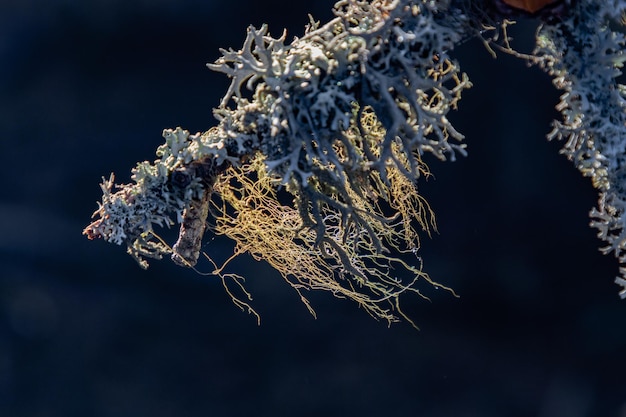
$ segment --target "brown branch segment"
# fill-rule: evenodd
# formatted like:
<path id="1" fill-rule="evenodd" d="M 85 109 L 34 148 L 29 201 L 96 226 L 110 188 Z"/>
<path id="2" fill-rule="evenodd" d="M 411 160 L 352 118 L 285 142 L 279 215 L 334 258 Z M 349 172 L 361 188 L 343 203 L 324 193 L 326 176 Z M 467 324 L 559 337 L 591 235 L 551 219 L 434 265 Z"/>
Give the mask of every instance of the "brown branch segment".
<path id="1" fill-rule="evenodd" d="M 199 198 L 193 198 L 189 206 L 183 212 L 183 220 L 180 228 L 178 240 L 173 247 L 172 260 L 180 266 L 191 267 L 195 266 L 200 255 L 202 239 L 206 229 L 206 222 L 209 210 L 209 203 L 215 182 L 218 176 L 231 165 L 224 163 L 217 165 L 213 159 L 209 157 L 196 162 L 192 162 L 189 166 L 174 172 L 172 178 L 174 182 L 182 180 L 184 184 L 187 178 L 201 178 L 204 191 Z"/>
<path id="2" fill-rule="evenodd" d="M 183 221 L 180 228 L 178 240 L 173 247 L 172 260 L 180 266 L 193 267 L 197 263 L 200 253 L 202 240 L 206 227 L 211 190 L 206 188 L 200 199 L 193 199 L 190 205 L 183 213 Z"/>

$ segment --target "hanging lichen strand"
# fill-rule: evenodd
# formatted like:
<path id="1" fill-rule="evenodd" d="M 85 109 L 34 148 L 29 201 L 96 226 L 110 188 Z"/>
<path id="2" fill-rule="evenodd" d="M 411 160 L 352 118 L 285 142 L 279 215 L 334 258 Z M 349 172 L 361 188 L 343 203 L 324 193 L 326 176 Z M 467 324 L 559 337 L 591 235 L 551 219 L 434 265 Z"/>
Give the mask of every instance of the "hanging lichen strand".
<path id="1" fill-rule="evenodd" d="M 340 1 L 335 7 L 336 18 L 322 26 L 312 20 L 303 37 L 285 45 L 285 35 L 272 39 L 266 26 L 249 29 L 242 50 L 222 50 L 223 56 L 208 67 L 231 77 L 232 83 L 214 114 L 220 123 L 203 134 L 192 135 L 180 128 L 164 131 L 165 144 L 159 147 L 154 163 L 142 162 L 133 171 L 133 184 L 113 186 L 113 178 L 102 183 L 103 199 L 95 215 L 99 218 L 84 230 L 88 236 L 126 245 L 130 254 L 145 268 L 147 259 L 170 255 L 180 265 L 194 266 L 201 253 L 201 240 L 207 224 L 212 233 L 228 236 L 236 242 L 235 255 L 247 253 L 272 265 L 302 295 L 301 289 L 322 289 L 353 300 L 373 316 L 391 322 L 403 315 L 397 300 L 404 291 L 419 293 L 417 281 L 432 282 L 421 266 L 418 231 L 428 233 L 435 225 L 430 207 L 418 193 L 415 181 L 429 173 L 420 156 L 427 151 L 442 159 L 454 159 L 457 152 L 464 153 L 463 146 L 455 142 L 463 138 L 448 122 L 446 115 L 470 83 L 447 54 L 464 33 L 461 13 L 447 15 L 441 3 L 404 1 Z M 172 248 L 155 233 L 154 225 L 168 226 L 181 223 L 178 241 Z M 241 286 L 241 279 L 212 263 L 238 307 L 251 309 L 248 302 L 233 295 L 225 279 L 230 277 Z M 279 201 L 278 193 L 291 196 Z"/>

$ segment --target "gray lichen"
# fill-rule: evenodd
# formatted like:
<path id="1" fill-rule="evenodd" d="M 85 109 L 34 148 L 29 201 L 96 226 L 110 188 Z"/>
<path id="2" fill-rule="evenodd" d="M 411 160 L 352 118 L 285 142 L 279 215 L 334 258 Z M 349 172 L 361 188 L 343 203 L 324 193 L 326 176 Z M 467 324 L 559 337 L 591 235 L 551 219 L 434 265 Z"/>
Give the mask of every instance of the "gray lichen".
<path id="1" fill-rule="evenodd" d="M 112 177 L 102 182 L 103 198 L 95 214 L 98 218 L 84 230 L 88 237 L 126 245 L 130 254 L 145 268 L 147 259 L 170 255 L 179 265 L 194 266 L 200 255 L 204 228 L 235 240 L 235 254 L 248 253 L 271 264 L 302 296 L 302 289 L 323 289 L 355 301 L 374 317 L 392 321 L 403 315 L 398 298 L 404 292 L 419 293 L 418 282 L 425 281 L 437 286 L 423 270 L 419 250 L 419 233 L 430 233 L 435 223 L 428 203 L 418 194 L 417 181 L 430 174 L 421 157 L 429 153 L 444 161 L 466 154 L 462 136 L 446 118 L 471 83 L 450 54 L 456 45 L 503 18 L 489 0 L 341 0 L 335 5 L 335 18 L 323 25 L 312 20 L 301 37 L 286 44 L 286 34 L 274 39 L 266 26 L 249 28 L 241 50 L 221 50 L 222 56 L 208 68 L 229 76 L 232 82 L 214 113 L 218 125 L 195 136 L 180 128 L 164 130 L 165 143 L 158 148 L 155 162 L 141 162 L 133 171 L 133 184 L 114 186 Z M 559 106 L 564 120 L 556 122 L 549 137 L 565 141 L 563 151 L 600 192 L 599 206 L 591 212 L 592 224 L 607 243 L 602 252 L 615 254 L 623 264 L 616 282 L 624 287 L 621 296 L 626 297 L 626 155 L 624 87 L 615 81 L 623 62 L 624 37 L 609 27 L 626 8 L 623 1 L 579 0 L 569 7 L 560 7 L 558 15 L 549 16 L 538 33 L 536 52 L 527 58 L 543 67 L 554 79 L 555 86 L 565 91 Z M 220 267 L 206 254 L 238 307 L 252 309 L 232 294 L 224 278 L 233 278 L 249 299 L 238 276 L 224 272 L 229 260 Z M 172 248 L 155 233 L 154 226 L 168 227 L 180 223 L 179 240 Z M 413 254 L 413 263 L 392 255 L 401 252 Z"/>
<path id="2" fill-rule="evenodd" d="M 586 177 L 590 177 L 593 185 L 599 192 L 598 206 L 590 211 L 591 226 L 598 229 L 598 237 L 608 244 L 600 249 L 603 254 L 613 253 L 619 260 L 621 276 L 616 278 L 616 283 L 622 286 L 621 297 L 626 299 L 626 104 L 626 89 L 617 80 L 626 57 L 624 50 L 626 39 L 623 33 L 613 31 L 609 24 L 620 20 L 626 7 L 625 1 L 580 1 L 575 3 L 567 18 L 555 24 L 544 24 L 538 34 L 534 60 L 553 77 L 554 86 L 564 91 L 557 109 L 562 112 L 563 120 L 554 122 L 554 128 L 547 138 L 565 141 L 562 151 Z"/>

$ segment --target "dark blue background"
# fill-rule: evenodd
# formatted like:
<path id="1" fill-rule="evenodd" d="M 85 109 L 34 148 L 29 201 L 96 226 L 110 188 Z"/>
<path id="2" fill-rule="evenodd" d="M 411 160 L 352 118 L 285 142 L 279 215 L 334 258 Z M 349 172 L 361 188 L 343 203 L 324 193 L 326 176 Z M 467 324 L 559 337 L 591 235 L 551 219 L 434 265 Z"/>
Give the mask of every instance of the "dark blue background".
<path id="1" fill-rule="evenodd" d="M 161 261 L 142 271 L 121 247 L 86 240 L 81 233 L 100 198 L 99 179 L 115 170 L 119 182 L 127 182 L 136 161 L 153 159 L 162 129 L 179 125 L 193 132 L 214 126 L 212 113 L 229 81 L 203 66 L 219 56 L 218 47 L 241 47 L 247 25 L 267 22 L 275 36 L 286 26 L 290 37 L 301 34 L 309 12 L 323 21 L 329 20 L 332 1 L 316 1 L 313 6 L 284 0 L 261 1 L 121 0 L 69 1 L 4 0 L 0 5 L 0 284 L 0 417 L 103 416 L 351 416 L 626 416 L 626 303 L 617 297 L 617 261 L 596 251 L 600 244 L 589 227 L 588 210 L 597 203 L 593 188 L 558 151 L 559 144 L 544 141 L 558 96 L 544 73 L 504 54 L 494 61 L 477 40 L 466 43 L 455 53 L 474 83 L 451 118 L 467 138 L 470 156 L 453 163 L 431 162 L 435 177 L 421 186 L 437 214 L 440 234 L 422 241 L 425 267 L 435 279 L 453 287 L 461 297 L 431 290 L 432 303 L 408 296 L 403 298 L 405 309 L 422 329 L 419 333 L 403 322 L 388 328 L 352 304 L 323 293 L 309 294 L 319 319 L 313 320 L 292 289 L 266 265 L 244 257 L 238 262 L 263 324 L 232 306 L 219 281 Z M 516 46 L 529 51 L 536 22 L 523 22 L 514 33 Z M 205 250 L 219 257 L 228 256 L 228 242 L 207 240 Z"/>

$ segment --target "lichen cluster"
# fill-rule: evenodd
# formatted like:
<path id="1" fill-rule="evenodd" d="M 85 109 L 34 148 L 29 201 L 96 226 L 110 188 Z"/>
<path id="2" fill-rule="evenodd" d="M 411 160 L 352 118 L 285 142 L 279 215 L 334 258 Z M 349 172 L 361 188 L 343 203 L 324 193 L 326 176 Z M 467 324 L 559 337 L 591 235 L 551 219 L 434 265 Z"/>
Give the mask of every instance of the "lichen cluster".
<path id="1" fill-rule="evenodd" d="M 446 14 L 447 2 L 378 0 L 374 1 L 339 1 L 335 8 L 336 18 L 322 26 L 312 19 L 303 36 L 285 44 L 286 35 L 271 38 L 267 27 L 249 28 L 242 50 L 222 50 L 222 56 L 208 67 L 229 76 L 233 81 L 214 114 L 219 124 L 205 133 L 192 135 L 180 128 L 164 131 L 166 143 L 157 150 L 157 161 L 140 163 L 133 173 L 134 184 L 121 185 L 115 193 L 112 179 L 103 183 L 104 198 L 96 214 L 99 218 L 86 229 L 86 235 L 125 245 L 130 253 L 146 268 L 146 259 L 169 255 L 180 265 L 194 266 L 201 255 L 201 240 L 208 220 L 211 232 L 228 236 L 236 242 L 235 254 L 248 253 L 271 264 L 302 295 L 301 289 L 325 289 L 340 297 L 353 299 L 372 316 L 394 322 L 402 314 L 398 301 L 401 292 L 418 292 L 417 280 L 433 283 L 423 269 L 418 253 L 420 232 L 430 233 L 435 223 L 429 206 L 417 191 L 417 181 L 428 173 L 421 156 L 428 152 L 440 159 L 454 159 L 457 153 L 465 154 L 460 135 L 445 117 L 471 83 L 447 54 L 468 30 L 459 9 Z M 171 247 L 158 236 L 153 225 L 169 226 L 180 222 L 179 240 Z M 215 274 L 225 278 L 224 266 L 215 265 Z M 238 306 L 250 306 L 234 297 Z"/>
<path id="2" fill-rule="evenodd" d="M 537 36 L 537 46 L 532 61 L 537 63 L 552 76 L 554 85 L 564 92 L 556 108 L 562 112 L 563 120 L 554 122 L 554 128 L 547 138 L 565 141 L 561 152 L 571 160 L 584 176 L 590 177 L 593 185 L 599 192 L 598 207 L 591 209 L 591 226 L 598 229 L 598 237 L 607 244 L 600 251 L 605 254 L 612 253 L 620 260 L 620 276 L 616 278 L 616 283 L 622 286 L 621 297 L 626 297 L 626 87 L 617 81 L 626 57 L 624 51 L 626 40 L 623 33 L 614 31 L 610 27 L 620 21 L 626 8 L 626 2 L 609 0 L 603 1 L 580 0 L 574 4 L 566 17 L 553 24 L 543 24 Z"/>
<path id="3" fill-rule="evenodd" d="M 617 82 L 624 59 L 625 37 L 612 29 L 626 9 L 624 0 L 588 0 L 545 2 L 551 6 L 535 14 L 543 19 L 533 56 L 513 52 L 506 34 L 507 17 L 494 0 L 340 0 L 335 7 L 335 18 L 323 25 L 312 19 L 303 36 L 286 44 L 286 34 L 274 39 L 266 26 L 249 28 L 241 50 L 222 50 L 222 56 L 208 67 L 231 78 L 231 84 L 214 113 L 218 124 L 204 133 L 192 135 L 181 128 L 164 130 L 165 143 L 158 148 L 155 162 L 141 162 L 133 171 L 133 183 L 115 186 L 112 177 L 102 182 L 103 197 L 94 222 L 85 229 L 86 235 L 122 245 L 145 268 L 149 259 L 170 255 L 177 264 L 193 267 L 203 253 L 237 306 L 251 310 L 241 276 L 226 271 L 233 257 L 246 253 L 273 266 L 297 291 L 312 312 L 302 290 L 321 289 L 355 301 L 371 315 L 392 322 L 403 316 L 398 297 L 407 291 L 420 294 L 420 281 L 436 285 L 423 269 L 419 254 L 420 234 L 429 234 L 435 225 L 432 210 L 417 190 L 417 183 L 430 173 L 422 159 L 426 153 L 446 161 L 465 154 L 462 137 L 446 118 L 470 83 L 449 54 L 456 45 L 501 21 L 504 49 L 537 64 L 553 77 L 555 86 L 564 91 L 558 106 L 564 120 L 556 121 L 549 137 L 564 141 L 563 152 L 599 191 L 599 204 L 591 213 L 591 225 L 599 230 L 598 236 L 608 244 L 600 250 L 617 255 L 622 266 L 616 282 L 625 288 L 620 294 L 626 299 L 626 142 L 625 87 Z M 220 266 L 201 248 L 204 232 L 227 236 L 235 242 L 234 256 Z M 159 237 L 154 226 L 169 227 L 179 223 L 179 240 L 172 246 Z M 226 279 L 231 277 L 244 293 L 243 300 L 231 291 Z M 498 37 L 482 38 L 488 47 Z"/>

